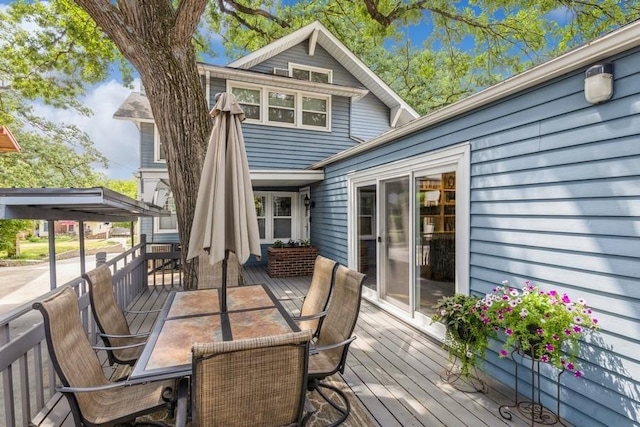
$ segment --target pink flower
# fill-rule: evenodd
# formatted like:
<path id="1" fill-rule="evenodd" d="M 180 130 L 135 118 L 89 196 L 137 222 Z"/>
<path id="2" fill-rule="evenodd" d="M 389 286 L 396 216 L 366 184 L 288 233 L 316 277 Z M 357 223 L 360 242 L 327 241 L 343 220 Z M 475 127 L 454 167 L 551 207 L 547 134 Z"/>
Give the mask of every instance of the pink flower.
<path id="1" fill-rule="evenodd" d="M 568 295 L 565 293 L 562 298 L 562 302 L 566 304 L 570 303 L 571 301 Z"/>
<path id="2" fill-rule="evenodd" d="M 553 345 L 548 343 L 545 347 L 547 351 L 552 352 L 554 351 L 554 347 Z"/>
<path id="3" fill-rule="evenodd" d="M 499 356 L 502 358 L 506 357 L 508 356 L 508 352 L 504 349 L 501 349 L 500 352 Z"/>
<path id="4" fill-rule="evenodd" d="M 550 359 L 549 359 L 548 355 L 545 354 L 540 357 L 540 360 L 545 363 L 549 362 Z"/>
<path id="5" fill-rule="evenodd" d="M 573 363 L 570 362 L 566 364 L 566 368 L 571 371 L 573 371 L 575 367 Z"/>
<path id="6" fill-rule="evenodd" d="M 511 335 L 513 334 L 513 330 L 511 328 L 507 328 L 505 331 L 505 332 L 507 335 Z"/>
<path id="7" fill-rule="evenodd" d="M 557 341 L 561 338 L 556 334 L 554 334 L 552 337 L 554 341 Z"/>
<path id="8" fill-rule="evenodd" d="M 583 372 L 579 370 L 576 370 L 574 374 L 575 377 L 577 378 L 581 378 L 583 374 Z"/>
<path id="9" fill-rule="evenodd" d="M 576 333 L 580 333 L 582 332 L 582 328 L 581 327 L 576 325 L 576 326 L 573 327 L 573 329 Z"/>
<path id="10" fill-rule="evenodd" d="M 558 293 L 554 290 L 550 290 L 552 291 L 549 291 L 549 295 L 554 296 L 558 295 L 556 294 Z"/>

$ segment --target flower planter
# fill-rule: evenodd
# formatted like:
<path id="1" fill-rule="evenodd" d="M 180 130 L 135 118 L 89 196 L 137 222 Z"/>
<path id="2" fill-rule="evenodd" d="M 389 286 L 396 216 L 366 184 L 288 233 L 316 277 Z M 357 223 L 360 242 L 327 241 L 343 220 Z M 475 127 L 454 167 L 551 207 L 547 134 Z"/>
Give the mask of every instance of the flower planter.
<path id="1" fill-rule="evenodd" d="M 314 247 L 310 247 L 298 246 L 299 247 L 268 248 L 267 267 L 268 276 L 276 278 L 280 277 L 305 276 L 312 275 L 314 266 L 315 260 L 318 255 L 318 248 Z"/>

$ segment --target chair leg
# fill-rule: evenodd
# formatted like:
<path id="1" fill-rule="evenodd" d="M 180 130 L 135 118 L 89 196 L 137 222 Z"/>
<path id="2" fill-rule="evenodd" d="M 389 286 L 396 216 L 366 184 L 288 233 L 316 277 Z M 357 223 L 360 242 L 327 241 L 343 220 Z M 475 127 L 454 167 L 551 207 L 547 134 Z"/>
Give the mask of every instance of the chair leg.
<path id="1" fill-rule="evenodd" d="M 326 427 L 334 427 L 340 425 L 346 420 L 350 413 L 350 403 L 346 394 L 338 388 L 332 385 L 317 380 L 313 380 L 310 389 L 317 391 L 319 395 L 337 411 L 341 414 L 340 418 L 331 424 Z M 326 393 L 322 391 L 322 388 L 330 390 L 337 394 L 343 402 L 343 407 L 331 399 Z"/>

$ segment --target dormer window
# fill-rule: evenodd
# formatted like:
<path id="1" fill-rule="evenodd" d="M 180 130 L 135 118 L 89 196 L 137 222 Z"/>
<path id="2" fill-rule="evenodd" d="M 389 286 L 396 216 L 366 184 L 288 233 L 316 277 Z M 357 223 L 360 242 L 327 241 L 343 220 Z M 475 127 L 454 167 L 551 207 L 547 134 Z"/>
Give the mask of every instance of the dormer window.
<path id="1" fill-rule="evenodd" d="M 299 64 L 289 63 L 289 75 L 294 78 L 301 80 L 304 80 L 321 83 L 332 83 L 332 70 L 309 66 Z"/>

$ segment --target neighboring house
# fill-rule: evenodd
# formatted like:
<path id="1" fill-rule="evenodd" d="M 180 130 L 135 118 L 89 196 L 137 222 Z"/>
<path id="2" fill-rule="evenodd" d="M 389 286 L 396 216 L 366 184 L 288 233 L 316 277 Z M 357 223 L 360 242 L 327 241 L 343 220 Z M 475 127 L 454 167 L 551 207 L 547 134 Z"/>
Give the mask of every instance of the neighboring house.
<path id="1" fill-rule="evenodd" d="M 85 238 L 90 239 L 105 239 L 111 236 L 112 223 L 108 222 L 102 222 L 89 221 L 84 222 Z M 77 221 L 63 220 L 54 221 L 55 233 L 57 235 L 78 235 L 79 229 L 79 224 Z M 36 226 L 36 235 L 41 238 L 48 237 L 49 222 L 45 220 L 38 220 Z"/>
<path id="2" fill-rule="evenodd" d="M 561 415 L 575 426 L 640 426 L 640 20 L 566 54 L 387 133 L 314 164 L 312 169 L 325 172 L 324 180 L 311 186 L 310 197 L 316 202 L 310 238 L 322 254 L 367 273 L 366 298 L 426 332 L 443 339 L 443 324 L 429 324 L 435 300 L 455 292 L 485 295 L 505 280 L 520 288 L 528 280 L 587 301 L 600 321 L 601 331 L 580 348 L 584 378 L 578 379 L 566 372 L 561 378 Z M 484 368 L 490 375 L 513 387 L 513 364 L 497 357 L 498 344 L 488 353 Z M 545 405 L 555 410 L 556 385 L 550 379 L 556 372 L 542 365 L 542 394 Z M 587 101 L 585 91 L 595 81 L 606 87 L 595 90 L 604 102 L 595 105 Z M 585 83 L 586 70 L 598 72 L 612 68 L 613 79 L 603 73 Z M 607 100 L 606 81 L 613 82 L 613 96 Z M 520 383 L 520 392 L 530 390 L 526 380 Z"/>
<path id="3" fill-rule="evenodd" d="M 310 219 L 315 210 L 305 208 L 304 203 L 310 184 L 321 181 L 324 177 L 322 170 L 308 170 L 310 165 L 416 119 L 418 114 L 409 106 L 319 23 L 315 22 L 224 67 L 202 64 L 198 65 L 210 107 L 217 93 L 230 92 L 236 95 L 247 117 L 242 126 L 255 195 L 264 253 L 275 240 L 305 239 L 309 237 Z M 143 93 L 133 93 L 114 114 L 115 118 L 133 121 L 140 130 L 141 167 L 139 171 L 140 193 L 145 202 L 162 203 L 167 209 L 175 211 L 169 187 L 164 150 L 155 128 L 148 101 Z M 140 222 L 141 231 L 152 242 L 178 242 L 176 215 L 158 218 L 142 218 Z"/>

